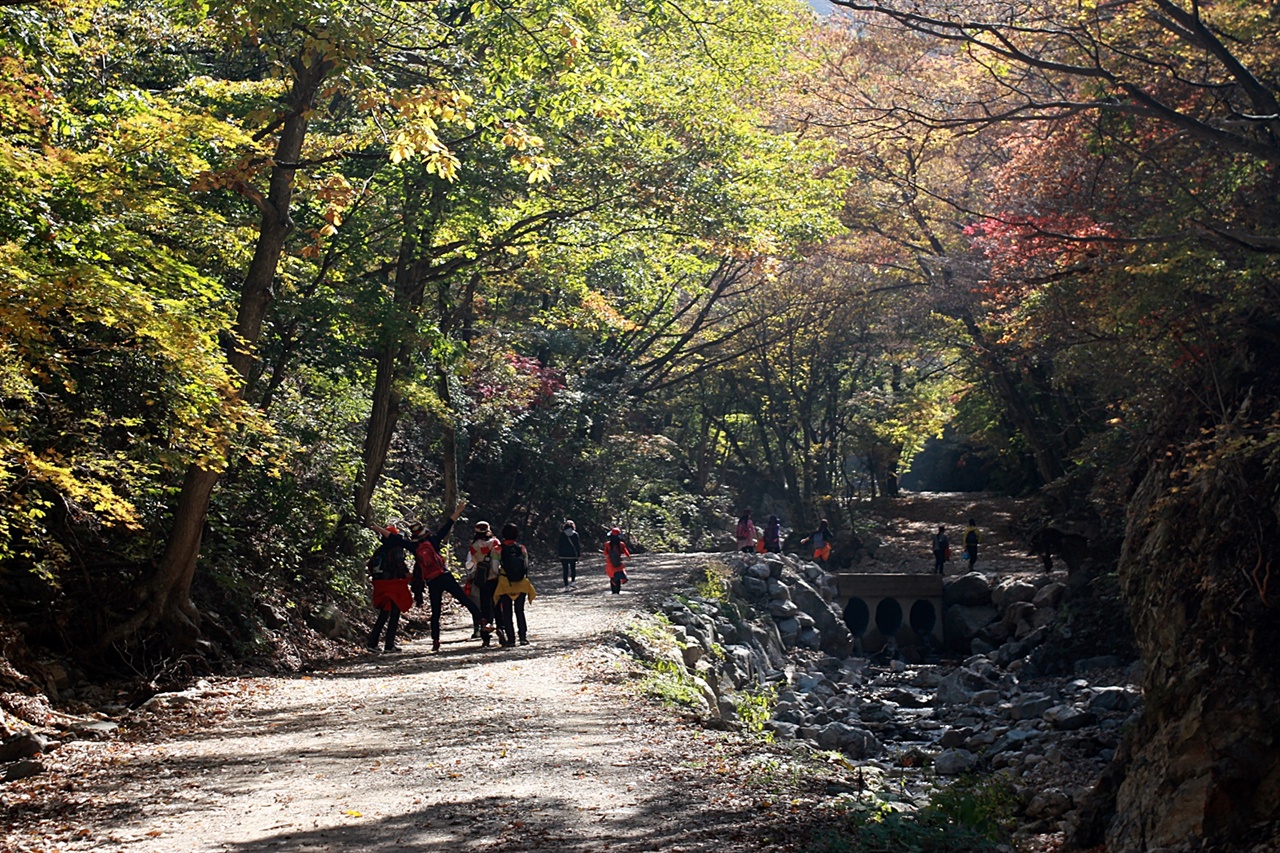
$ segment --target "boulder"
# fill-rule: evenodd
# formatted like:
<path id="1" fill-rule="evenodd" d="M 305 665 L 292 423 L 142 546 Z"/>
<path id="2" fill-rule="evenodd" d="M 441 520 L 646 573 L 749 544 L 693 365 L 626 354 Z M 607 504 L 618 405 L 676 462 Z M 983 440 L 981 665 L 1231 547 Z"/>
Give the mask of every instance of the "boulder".
<path id="1" fill-rule="evenodd" d="M 943 593 L 944 607 L 955 605 L 966 606 L 988 606 L 992 604 L 992 598 L 990 585 L 986 576 L 980 572 L 971 572 L 944 581 Z"/>
<path id="2" fill-rule="evenodd" d="M 1080 710 L 1069 704 L 1061 704 L 1047 710 L 1042 717 L 1056 730 L 1063 731 L 1074 731 L 1096 723 L 1098 718 L 1094 713 Z"/>
<path id="3" fill-rule="evenodd" d="M 883 753 L 883 747 L 872 733 L 844 722 L 833 722 L 817 728 L 815 733 L 814 742 L 821 748 L 843 751 L 854 759 L 873 758 Z"/>
<path id="4" fill-rule="evenodd" d="M 992 598 L 997 607 L 1003 610 L 1015 603 L 1031 603 L 1037 592 L 1036 586 L 1028 581 L 1014 578 L 1003 581 L 992 590 Z"/>
<path id="5" fill-rule="evenodd" d="M 955 748 L 945 749 L 935 757 L 933 764 L 935 772 L 939 775 L 948 776 L 959 776 L 976 766 L 979 761 L 978 756 L 968 750 Z"/>
<path id="6" fill-rule="evenodd" d="M 945 609 L 943 622 L 944 634 L 948 643 L 962 646 L 968 643 L 977 636 L 981 630 L 997 618 L 997 611 L 992 606 L 962 605 L 955 605 Z"/>
<path id="7" fill-rule="evenodd" d="M 1041 693 L 1021 696 L 1012 703 L 1011 716 L 1016 720 L 1040 719 L 1046 711 L 1058 704 L 1056 700 L 1049 696 Z"/>
<path id="8" fill-rule="evenodd" d="M 1039 589 L 1031 601 L 1037 608 L 1049 607 L 1054 608 L 1059 607 L 1067 588 L 1065 584 L 1058 582 L 1050 582 Z"/>

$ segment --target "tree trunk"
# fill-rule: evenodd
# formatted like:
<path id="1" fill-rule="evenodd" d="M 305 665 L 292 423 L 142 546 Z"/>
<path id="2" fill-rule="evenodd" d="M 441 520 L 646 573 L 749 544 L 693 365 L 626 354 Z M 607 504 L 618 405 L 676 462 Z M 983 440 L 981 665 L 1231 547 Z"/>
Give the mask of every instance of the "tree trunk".
<path id="1" fill-rule="evenodd" d="M 246 185 L 241 191 L 253 199 L 261 211 L 259 238 L 241 290 L 235 331 L 236 341 L 228 349 L 228 361 L 241 382 L 237 392 L 241 394 L 254 360 L 253 348 L 261 336 L 263 320 L 274 295 L 273 282 L 286 239 L 293 226 L 290 210 L 296 172 L 308 126 L 308 117 L 321 83 L 333 67 L 332 62 L 316 60 L 309 65 L 299 59 L 294 64 L 295 76 L 286 117 L 278 137 L 267 197 L 262 197 Z M 107 635 L 103 642 L 109 644 L 149 624 L 168 623 L 174 641 L 187 645 L 199 636 L 199 613 L 189 599 L 210 499 L 220 476 L 219 470 L 193 464 L 187 471 L 174 514 L 174 521 L 159 568 L 144 588 L 144 606 L 140 612 Z"/>
<path id="2" fill-rule="evenodd" d="M 399 413 L 401 398 L 399 387 L 402 346 L 389 342 L 384 345 L 378 357 L 369 421 L 366 430 L 362 459 L 362 475 L 356 486 L 354 498 L 356 516 L 364 521 L 370 518 L 372 495 L 384 469 Z"/>

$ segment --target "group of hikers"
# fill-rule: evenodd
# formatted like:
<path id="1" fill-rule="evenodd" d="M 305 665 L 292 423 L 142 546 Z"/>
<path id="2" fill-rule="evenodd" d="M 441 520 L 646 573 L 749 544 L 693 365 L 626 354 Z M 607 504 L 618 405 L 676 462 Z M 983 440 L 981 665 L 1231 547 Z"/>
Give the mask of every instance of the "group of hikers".
<path id="1" fill-rule="evenodd" d="M 939 525 L 937 533 L 933 536 L 932 545 L 932 551 L 935 563 L 934 568 L 935 573 L 944 575 L 945 563 L 951 559 L 950 539 L 946 534 L 944 525 Z M 962 539 L 964 547 L 962 558 L 967 561 L 969 570 L 973 570 L 978 558 L 978 550 L 980 538 L 975 519 L 970 518 Z"/>
<path id="2" fill-rule="evenodd" d="M 472 615 L 473 636 L 488 648 L 495 633 L 500 647 L 529 644 L 525 605 L 538 594 L 528 576 L 528 550 L 518 541 L 522 531 L 516 524 L 506 523 L 496 537 L 487 521 L 475 523 L 466 561 L 466 584 L 454 577 L 441 554 L 442 545 L 467 506 L 463 500 L 435 533 L 428 533 L 424 523 L 414 521 L 406 531 L 368 523 L 382 540 L 367 564 L 373 583 L 373 605 L 379 612 L 365 644 L 371 650 L 397 651 L 396 638 L 401 613 L 429 602 L 432 651 L 440 650 L 440 626 L 445 592 Z M 777 515 L 770 515 L 762 530 L 757 529 L 749 507 L 739 516 L 735 534 L 736 548 L 743 552 L 782 553 L 781 521 Z M 611 594 L 619 594 L 627 580 L 626 561 L 631 555 L 619 527 L 609 530 L 603 550 Z M 565 520 L 557 545 L 565 591 L 575 587 L 582 546 L 574 521 Z M 811 548 L 814 561 L 825 568 L 830 562 L 834 537 L 827 519 L 821 519 L 818 528 L 799 542 Z M 942 524 L 931 541 L 936 573 L 941 574 L 951 557 L 950 541 Z M 964 557 L 971 571 L 978 559 L 979 534 L 973 518 L 963 533 Z M 407 556 L 413 555 L 413 569 L 409 569 Z"/>
<path id="3" fill-rule="evenodd" d="M 365 643 L 370 651 L 397 652 L 396 637 L 401 613 L 429 602 L 432 651 L 439 651 L 441 616 L 446 592 L 471 614 L 474 639 L 480 639 L 483 647 L 489 647 L 495 633 L 500 647 L 529 644 L 525 605 L 536 598 L 537 592 L 528 576 L 528 552 L 518 540 L 522 531 L 515 523 L 506 523 L 496 537 L 487 521 L 475 523 L 466 561 L 465 585 L 452 574 L 442 556 L 442 545 L 467 506 L 462 500 L 437 531 L 429 535 L 423 522 L 413 522 L 406 531 L 368 523 L 382 540 L 366 565 L 373 583 L 373 605 L 379 613 Z M 603 551 L 612 594 L 617 594 L 627 580 L 625 560 L 631 556 L 619 528 L 611 528 Z M 558 545 L 566 591 L 576 583 L 576 567 L 581 554 L 581 541 L 573 521 L 565 520 Z M 413 556 L 412 570 L 406 558 Z"/>
<path id="4" fill-rule="evenodd" d="M 737 550 L 745 552 L 774 553 L 782 553 L 782 542 L 781 521 L 778 515 L 770 515 L 762 531 L 758 531 L 753 519 L 751 508 L 745 508 L 738 519 L 735 536 Z M 824 518 L 820 521 L 818 529 L 800 541 L 800 545 L 813 547 L 813 560 L 825 568 L 829 562 L 834 538 L 828 520 Z"/>

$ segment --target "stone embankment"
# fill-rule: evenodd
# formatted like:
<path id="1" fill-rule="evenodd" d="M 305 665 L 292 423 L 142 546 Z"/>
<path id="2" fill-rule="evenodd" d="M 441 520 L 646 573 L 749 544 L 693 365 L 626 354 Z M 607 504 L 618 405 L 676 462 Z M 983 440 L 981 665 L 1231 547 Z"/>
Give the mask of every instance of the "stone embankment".
<path id="1" fill-rule="evenodd" d="M 1051 833 L 1077 817 L 1076 809 L 1114 754 L 1123 728 L 1141 709 L 1135 668 L 1111 656 L 1077 661 L 1070 673 L 1045 673 L 1046 650 L 1061 639 L 1058 612 L 1069 605 L 1067 586 L 1050 576 L 990 578 L 978 571 L 946 580 L 944 590 L 945 649 L 929 648 L 926 643 L 865 649 L 847 628 L 837 603 L 835 578 L 815 564 L 788 555 L 733 555 L 717 558 L 730 574 L 728 597 L 677 596 L 666 600 L 661 609 L 675 642 L 667 652 L 637 636 L 627 637 L 632 653 L 651 659 L 665 655 L 685 672 L 702 696 L 702 712 L 711 726 L 740 726 L 745 709 L 760 706 L 744 699 L 774 693 L 777 700 L 766 726 L 778 737 L 805 741 L 820 749 L 838 751 L 873 773 L 891 774 L 900 787 L 922 799 L 939 779 L 969 772 L 992 772 L 1006 775 L 1021 793 L 1025 830 Z"/>

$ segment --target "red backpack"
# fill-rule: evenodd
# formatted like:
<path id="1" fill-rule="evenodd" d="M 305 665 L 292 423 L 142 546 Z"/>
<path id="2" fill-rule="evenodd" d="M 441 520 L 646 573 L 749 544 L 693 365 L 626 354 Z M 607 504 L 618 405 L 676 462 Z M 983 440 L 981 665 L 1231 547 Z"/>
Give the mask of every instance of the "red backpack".
<path id="1" fill-rule="evenodd" d="M 415 550 L 418 571 L 423 581 L 430 581 L 444 574 L 447 570 L 444 561 L 434 545 L 427 539 L 418 544 Z"/>

